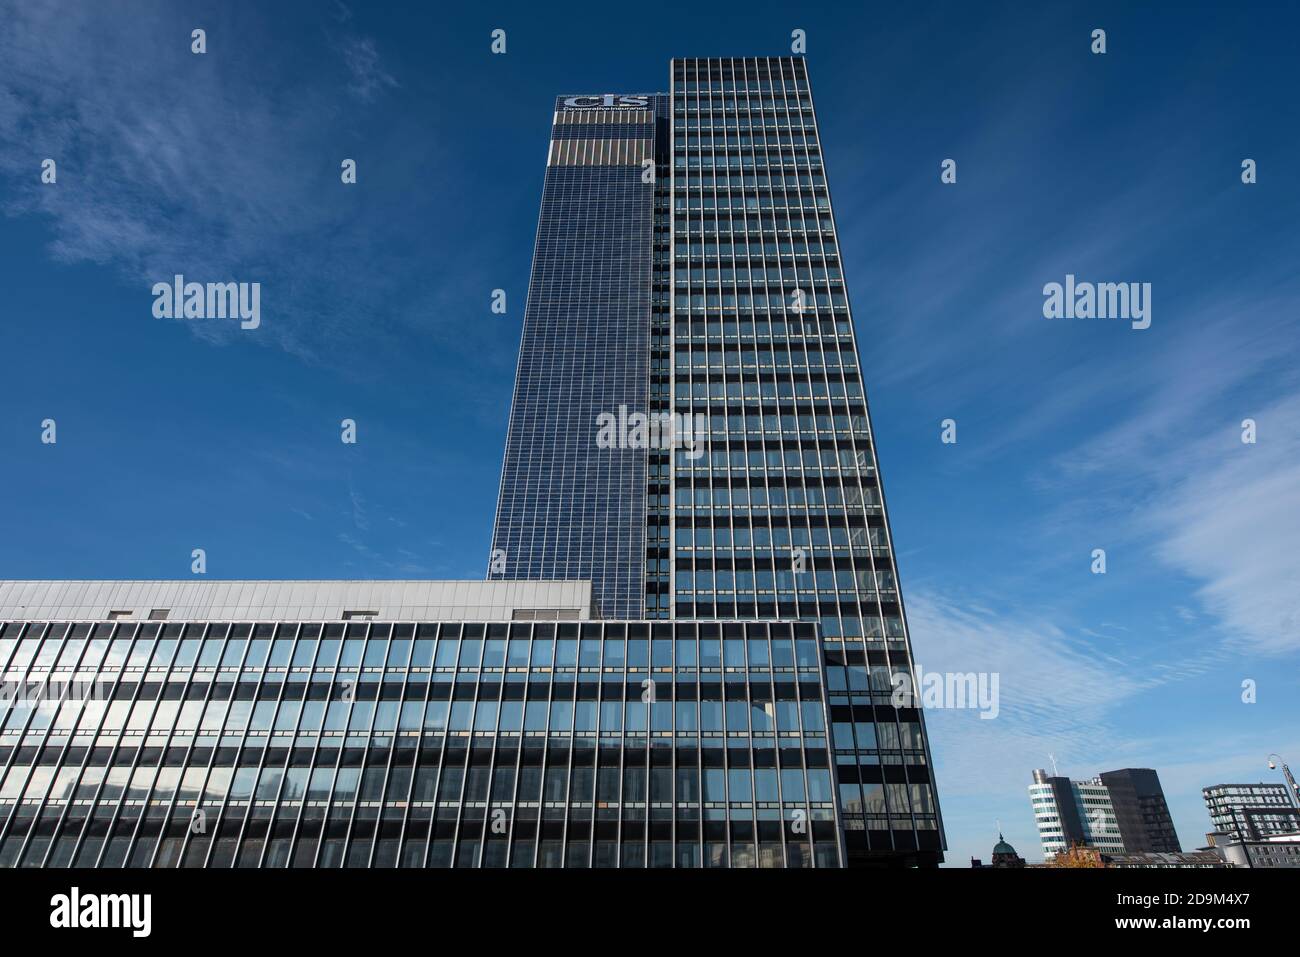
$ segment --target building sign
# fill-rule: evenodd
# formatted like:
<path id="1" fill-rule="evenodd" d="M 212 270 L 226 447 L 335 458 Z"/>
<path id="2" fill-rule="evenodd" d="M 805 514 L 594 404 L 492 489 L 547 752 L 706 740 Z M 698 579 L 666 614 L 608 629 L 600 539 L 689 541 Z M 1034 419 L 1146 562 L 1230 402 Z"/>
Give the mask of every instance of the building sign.
<path id="1" fill-rule="evenodd" d="M 648 104 L 648 96 L 604 94 L 606 95 L 584 95 L 567 97 L 563 101 L 565 108 L 579 109 L 584 108 L 646 108 Z"/>

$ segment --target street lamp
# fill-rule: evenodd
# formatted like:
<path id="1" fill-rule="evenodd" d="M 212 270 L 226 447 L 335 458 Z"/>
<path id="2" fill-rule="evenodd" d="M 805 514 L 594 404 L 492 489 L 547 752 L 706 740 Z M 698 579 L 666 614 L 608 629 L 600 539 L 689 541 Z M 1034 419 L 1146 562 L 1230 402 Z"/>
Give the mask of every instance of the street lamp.
<path id="1" fill-rule="evenodd" d="M 1288 766 L 1278 754 L 1274 753 L 1268 756 L 1268 767 L 1275 770 L 1280 763 L 1283 774 L 1288 785 L 1288 791 L 1293 805 L 1300 806 L 1300 788 L 1298 788 L 1295 780 Z"/>

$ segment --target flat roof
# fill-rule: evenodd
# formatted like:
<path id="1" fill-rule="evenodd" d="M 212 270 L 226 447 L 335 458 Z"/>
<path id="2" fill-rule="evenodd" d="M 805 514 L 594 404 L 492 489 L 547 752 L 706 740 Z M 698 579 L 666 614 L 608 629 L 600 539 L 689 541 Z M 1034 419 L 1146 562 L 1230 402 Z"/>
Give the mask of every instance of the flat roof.
<path id="1" fill-rule="evenodd" d="M 109 619 L 234 621 L 247 620 L 316 620 L 369 619 L 389 621 L 514 620 L 551 619 L 586 620 L 591 617 L 591 582 L 585 581 L 277 580 L 10 580 L 0 581 L 0 619 L 21 620 L 104 621 Z"/>

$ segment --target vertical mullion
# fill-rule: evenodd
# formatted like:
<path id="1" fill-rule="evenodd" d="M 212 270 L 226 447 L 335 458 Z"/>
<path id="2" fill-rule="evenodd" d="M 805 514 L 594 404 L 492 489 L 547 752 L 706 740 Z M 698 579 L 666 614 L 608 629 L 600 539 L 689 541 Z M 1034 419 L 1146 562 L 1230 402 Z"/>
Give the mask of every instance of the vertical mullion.
<path id="1" fill-rule="evenodd" d="M 194 682 L 195 670 L 201 657 L 206 634 L 211 630 L 211 623 L 204 623 L 201 627 L 198 650 L 181 693 L 176 718 L 169 731 L 166 745 L 163 749 L 160 759 L 159 774 L 165 766 L 166 756 L 176 732 L 176 726 L 179 722 L 187 696 Z M 168 803 L 158 841 L 150 858 L 148 866 L 152 868 L 155 864 L 173 816 L 175 807 L 178 801 L 184 776 L 189 767 L 189 760 L 194 748 L 194 742 L 192 741 L 186 749 L 185 758 L 180 765 L 181 771 L 172 799 Z M 200 710 L 193 737 L 197 738 L 207 700 L 215 683 L 214 679 L 204 696 L 203 706 Z M 188 624 L 183 626 L 178 645 L 178 651 L 185 638 L 185 632 L 188 628 Z M 187 838 L 182 838 L 181 854 L 182 856 Z M 150 793 L 158 786 L 156 776 Z M 178 856 L 177 868 L 183 858 Z M 146 802 L 146 813 L 148 806 Z"/>
<path id="2" fill-rule="evenodd" d="M 34 756 L 30 772 L 26 779 L 29 783 L 39 766 L 40 755 L 47 746 L 80 664 L 90 646 L 96 625 L 91 624 L 88 628 L 84 644 L 70 670 L 70 678 L 61 696 Z M 53 766 L 49 785 L 40 799 L 28 830 L 15 861 L 16 866 L 21 866 L 23 857 L 35 836 L 62 766 L 68 755 L 72 737 L 70 733 L 68 743 Z M 53 680 L 58 661 L 69 641 L 73 640 L 74 625 L 64 636 L 59 653 L 52 663 L 45 683 L 48 690 Z M 47 859 L 57 839 L 57 823 L 49 846 L 41 858 L 42 863 Z M 21 805 L 21 797 L 15 804 L 15 812 Z"/>
<path id="3" fill-rule="evenodd" d="M 229 713 L 229 704 L 235 700 L 234 696 L 237 689 L 237 682 L 233 682 L 226 703 L 227 707 L 216 730 L 215 741 L 208 760 L 201 788 L 195 802 L 196 811 L 203 812 L 207 789 L 215 769 L 222 736 L 222 731 Z M 200 715 L 199 726 L 196 730 L 196 739 L 202 730 L 202 724 L 209 705 L 217 699 L 222 660 L 232 636 L 234 623 L 227 624 L 223 637 L 214 639 L 212 624 L 208 624 L 206 641 L 219 639 L 221 647 L 214 667 L 210 689 L 205 699 L 203 711 Z M 192 843 L 193 833 L 193 813 L 183 841 L 180 854 L 181 867 Z M 218 837 L 218 828 L 221 818 L 218 814 L 211 841 L 200 867 L 205 867 Z M 233 783 L 234 768 L 232 767 L 231 783 Z"/>
<path id="4" fill-rule="evenodd" d="M 232 759 L 230 781 L 224 793 L 218 813 L 213 838 L 209 845 L 203 866 L 205 870 L 212 861 L 220 839 L 226 810 L 230 803 L 231 795 L 240 766 L 240 761 L 248 736 L 248 729 L 245 725 Z M 248 653 L 256 634 L 256 622 L 250 622 L 248 635 L 236 666 L 229 700 L 231 704 L 238 700 L 239 687 Z M 235 845 L 231 860 L 231 869 L 236 868 L 243 838 L 243 818 L 235 838 Z M 213 757 L 214 763 L 231 716 L 229 707 L 224 716 Z M 232 622 L 223 651 L 222 658 L 218 660 L 217 673 L 221 672 L 221 662 L 232 641 L 237 640 L 234 634 L 237 624 Z M 255 703 L 247 719 L 251 724 Z M 250 810 L 252 801 L 250 796 Z"/>
<path id="5" fill-rule="evenodd" d="M 86 748 L 86 753 L 80 765 L 72 793 L 55 828 L 55 838 L 43 859 L 42 866 L 49 860 L 58 836 L 68 819 L 70 809 L 77 800 L 76 794 L 94 753 L 94 741 L 98 736 L 105 720 L 112 700 L 111 695 L 91 735 L 91 745 Z M 87 812 L 86 820 L 74 841 L 69 866 L 75 865 L 76 856 L 79 851 L 84 834 L 93 814 L 94 806 L 93 801 Z M 117 669 L 117 678 L 111 682 L 110 687 L 114 691 L 120 681 L 130 655 L 130 645 L 120 665 Z M 106 661 L 114 641 L 118 640 L 124 630 L 123 626 L 119 624 L 114 627 L 105 656 Z M 93 687 L 99 688 L 99 675 L 106 673 L 106 664 L 102 661 L 96 672 L 96 678 Z M 68 748 L 69 752 L 77 736 L 77 726 L 74 725 L 69 741 Z M 138 629 L 132 628 L 131 644 L 134 644 L 134 632 Z M 65 752 L 63 761 L 67 761 Z M 16 863 L 22 858 L 15 858 Z M 0 826 L 0 834 L 4 830 Z"/>

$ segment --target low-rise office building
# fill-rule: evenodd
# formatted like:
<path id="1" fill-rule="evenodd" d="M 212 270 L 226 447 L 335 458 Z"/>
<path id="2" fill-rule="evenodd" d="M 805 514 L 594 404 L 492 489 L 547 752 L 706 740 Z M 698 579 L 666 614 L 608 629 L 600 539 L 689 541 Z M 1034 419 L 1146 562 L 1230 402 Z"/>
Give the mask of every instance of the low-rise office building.
<path id="1" fill-rule="evenodd" d="M 1234 835 L 1222 832 L 1211 832 L 1206 835 L 1209 848 L 1219 854 L 1229 866 L 1273 869 L 1300 867 L 1300 831 L 1288 834 L 1275 834 L 1266 838 L 1243 840 Z"/>
<path id="2" fill-rule="evenodd" d="M 158 867 L 556 867 L 841 866 L 843 858 L 828 708 L 815 623 L 552 620 L 584 613 L 585 588 L 542 582 L 477 583 L 471 598 L 454 583 L 406 583 L 358 600 L 355 583 L 318 583 L 309 619 L 295 589 L 275 591 L 255 582 L 203 583 L 153 583 L 138 608 L 123 600 L 134 585 L 77 582 L 44 588 L 37 620 L 11 604 L 0 606 L 0 668 L 6 691 L 0 719 L 0 866 Z M 492 612 L 497 621 L 445 621 L 446 611 L 471 607 Z M 243 621 L 173 617 L 177 611 L 243 612 Z M 418 606 L 428 621 L 402 621 L 397 611 Z M 876 788 L 907 788 L 886 768 Z M 375 620 L 344 617 L 351 612 L 373 612 Z"/>
<path id="3" fill-rule="evenodd" d="M 1104 855 L 1102 859 L 1106 867 L 1117 868 L 1164 868 L 1171 869 L 1194 868 L 1225 868 L 1234 866 L 1212 848 L 1189 852 L 1145 852 L 1108 855 Z"/>

